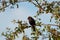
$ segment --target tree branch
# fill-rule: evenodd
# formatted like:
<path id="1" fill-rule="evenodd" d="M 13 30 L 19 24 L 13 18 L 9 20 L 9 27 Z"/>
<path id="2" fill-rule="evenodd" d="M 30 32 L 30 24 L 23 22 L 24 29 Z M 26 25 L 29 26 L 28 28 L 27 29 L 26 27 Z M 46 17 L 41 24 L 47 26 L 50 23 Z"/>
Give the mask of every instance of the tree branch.
<path id="1" fill-rule="evenodd" d="M 1 8 L 0 9 L 1 10 L 9 6 L 10 6 L 10 4 L 5 7 Z"/>
<path id="2" fill-rule="evenodd" d="M 37 8 L 38 5 L 36 3 L 32 2 Z"/>
<path id="3" fill-rule="evenodd" d="M 40 25 L 45 25 L 56 26 L 60 26 L 60 25 L 54 24 L 42 24 Z"/>
<path id="4" fill-rule="evenodd" d="M 39 6 L 40 6 L 40 5 L 37 0 L 35 0 Z"/>

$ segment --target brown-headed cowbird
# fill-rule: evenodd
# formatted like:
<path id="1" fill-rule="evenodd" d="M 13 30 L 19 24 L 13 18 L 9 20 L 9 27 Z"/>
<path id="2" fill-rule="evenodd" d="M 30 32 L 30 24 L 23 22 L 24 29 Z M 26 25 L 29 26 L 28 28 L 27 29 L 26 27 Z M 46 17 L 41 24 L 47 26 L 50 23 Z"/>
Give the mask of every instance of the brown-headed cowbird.
<path id="1" fill-rule="evenodd" d="M 30 15 L 28 18 L 29 23 L 32 27 L 33 31 L 35 31 L 35 24 L 36 26 L 35 21 Z"/>

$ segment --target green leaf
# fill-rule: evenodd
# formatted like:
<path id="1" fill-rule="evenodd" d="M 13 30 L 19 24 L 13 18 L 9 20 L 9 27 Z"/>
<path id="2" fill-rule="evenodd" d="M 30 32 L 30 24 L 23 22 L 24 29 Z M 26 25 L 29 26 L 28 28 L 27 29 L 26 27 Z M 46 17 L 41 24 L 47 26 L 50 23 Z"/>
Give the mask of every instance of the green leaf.
<path id="1" fill-rule="evenodd" d="M 57 17 L 56 15 L 55 20 L 58 20 L 58 16 Z"/>
<path id="2" fill-rule="evenodd" d="M 2 35 L 4 35 L 4 32 L 2 32 Z"/>

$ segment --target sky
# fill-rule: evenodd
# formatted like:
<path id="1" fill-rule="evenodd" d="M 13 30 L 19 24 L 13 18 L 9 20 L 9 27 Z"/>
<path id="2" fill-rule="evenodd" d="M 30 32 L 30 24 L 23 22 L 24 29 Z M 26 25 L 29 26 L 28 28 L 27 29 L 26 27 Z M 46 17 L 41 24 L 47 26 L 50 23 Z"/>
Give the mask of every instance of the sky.
<path id="1" fill-rule="evenodd" d="M 1 33 L 6 31 L 6 27 L 10 27 L 12 30 L 17 26 L 17 24 L 13 24 L 11 21 L 15 20 L 13 19 L 17 20 L 18 20 L 18 19 L 23 21 L 27 21 L 27 17 L 30 16 L 34 17 L 32 16 L 36 15 L 36 11 L 38 10 L 32 3 L 26 2 L 19 2 L 21 3 L 17 3 L 19 4 L 19 8 L 16 8 L 16 5 L 15 7 L 14 5 L 15 8 L 13 9 L 10 8 L 10 6 L 6 8 L 6 9 L 4 12 L 0 12 L 0 35 Z M 51 23 L 51 22 L 49 22 L 51 14 L 50 13 L 48 14 L 43 14 L 40 16 L 42 20 L 40 20 L 44 23 Z M 30 36 L 31 30 L 31 28 L 27 29 L 26 29 L 25 33 L 26 31 L 26 35 L 28 35 L 29 38 L 29 36 L 32 37 Z M 0 40 L 5 40 L 5 36 L 4 38 L 1 34 L 0 36 Z M 18 39 L 23 40 L 21 39 L 23 34 L 18 35 L 21 36 L 15 40 L 20 40 Z M 54 21 L 52 21 L 52 22 L 53 25 Z M 52 0 L 47 0 L 50 1 Z M 43 16 L 43 17 L 42 18 L 42 16 Z M 47 19 L 47 20 L 46 21 L 46 19 Z M 54 19 L 53 18 L 53 20 L 54 20 Z M 28 32 L 28 30 L 29 30 L 29 31 Z M 42 37 L 42 36 L 41 35 L 41 37 Z M 47 38 L 47 40 L 48 40 L 48 39 Z M 30 32 L 30 33 L 29 33 L 29 32 Z M 27 33 L 28 33 L 28 34 L 27 34 Z"/>

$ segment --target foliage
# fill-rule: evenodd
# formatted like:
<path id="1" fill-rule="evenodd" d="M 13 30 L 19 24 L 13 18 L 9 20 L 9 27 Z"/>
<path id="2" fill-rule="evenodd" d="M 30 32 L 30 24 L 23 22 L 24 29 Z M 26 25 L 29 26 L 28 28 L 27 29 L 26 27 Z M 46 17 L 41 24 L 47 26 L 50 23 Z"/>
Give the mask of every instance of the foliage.
<path id="1" fill-rule="evenodd" d="M 49 40 L 51 40 L 51 38 L 53 38 L 53 40 L 60 40 L 60 32 L 58 31 L 57 30 L 59 29 L 60 29 L 60 1 L 54 1 L 50 3 L 46 2 L 48 1 L 43 0 L 43 2 L 42 2 L 38 0 L 33 0 L 35 1 L 30 0 L 28 1 L 35 5 L 35 7 L 36 7 L 40 10 L 38 10 L 36 15 L 34 17 L 36 18 L 40 15 L 44 13 L 48 14 L 49 13 L 53 14 L 52 15 L 50 21 L 51 23 L 52 18 L 55 18 L 56 22 L 55 23 L 57 24 L 45 24 L 41 22 L 39 22 L 41 19 L 39 17 L 36 21 L 36 25 L 34 26 L 38 26 L 42 27 L 42 24 L 44 26 L 43 30 L 40 31 L 44 32 L 46 30 L 50 33 L 52 34 L 49 34 L 49 38 L 48 36 Z M 7 28 L 8 31 L 4 33 L 3 31 L 2 34 L 2 35 L 6 37 L 6 40 L 15 40 L 16 38 L 17 36 L 18 38 L 18 34 L 24 33 L 25 35 L 24 29 L 30 28 L 32 26 L 28 26 L 27 22 L 21 23 L 24 21 L 18 20 L 19 21 L 14 20 L 11 22 L 18 23 L 18 28 L 17 26 L 14 30 L 16 31 L 10 31 L 10 28 Z M 4 11 L 6 7 L 10 6 L 11 3 L 12 5 L 12 6 L 16 4 L 16 3 L 20 1 L 16 0 L 9 0 L 9 1 L 9 5 L 8 2 L 7 2 L 4 0 L 2 1 L 2 5 L 0 9 L 2 11 L 3 10 Z M 37 29 L 37 27 L 35 32 L 32 31 L 31 35 L 34 35 L 34 37 L 31 37 L 35 40 L 38 40 L 39 36 L 43 34 L 39 31 L 41 28 L 39 29 Z M 22 40 L 33 40 L 31 39 L 24 35 Z M 50 27 L 53 26 L 57 26 L 58 28 L 56 31 L 56 29 L 51 29 Z M 19 7 L 18 3 L 17 5 L 17 9 Z M 39 21 L 37 21 L 38 19 Z M 52 36 L 52 37 L 51 37 L 51 36 Z"/>

